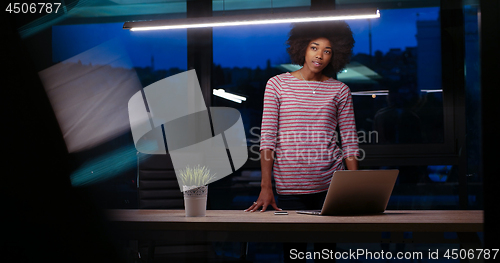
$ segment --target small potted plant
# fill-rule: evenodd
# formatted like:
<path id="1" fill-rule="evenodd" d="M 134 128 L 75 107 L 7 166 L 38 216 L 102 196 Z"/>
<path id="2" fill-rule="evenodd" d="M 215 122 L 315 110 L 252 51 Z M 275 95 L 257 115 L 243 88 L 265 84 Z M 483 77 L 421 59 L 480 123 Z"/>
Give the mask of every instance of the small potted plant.
<path id="1" fill-rule="evenodd" d="M 208 184 L 216 180 L 215 174 L 210 174 L 210 171 L 206 167 L 198 165 L 199 166 L 191 168 L 187 165 L 186 169 L 180 171 L 179 176 L 179 180 L 182 185 L 184 196 L 184 202 L 186 214 L 187 217 L 201 217 L 205 216 L 206 212 L 207 197 L 208 191 Z"/>

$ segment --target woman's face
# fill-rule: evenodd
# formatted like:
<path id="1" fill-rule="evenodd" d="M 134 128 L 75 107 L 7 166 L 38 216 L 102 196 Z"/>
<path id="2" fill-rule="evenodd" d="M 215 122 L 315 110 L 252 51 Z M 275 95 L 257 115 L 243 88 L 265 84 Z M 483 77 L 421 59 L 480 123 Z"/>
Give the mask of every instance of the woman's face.
<path id="1" fill-rule="evenodd" d="M 311 41 L 308 46 L 306 51 L 304 64 L 303 68 L 315 74 L 323 72 L 323 70 L 330 62 L 333 54 L 331 44 L 329 40 L 325 38 L 319 38 Z"/>

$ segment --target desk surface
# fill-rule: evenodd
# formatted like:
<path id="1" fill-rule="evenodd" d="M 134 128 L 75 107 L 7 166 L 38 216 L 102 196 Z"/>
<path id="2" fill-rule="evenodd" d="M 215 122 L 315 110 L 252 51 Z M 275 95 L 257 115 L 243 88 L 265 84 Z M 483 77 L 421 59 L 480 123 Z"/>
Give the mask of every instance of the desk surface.
<path id="1" fill-rule="evenodd" d="M 483 211 L 479 210 L 387 210 L 384 214 L 352 216 L 319 216 L 299 214 L 290 210 L 288 215 L 274 215 L 274 211 L 258 212 L 253 213 L 236 210 L 207 210 L 207 217 L 185 217 L 185 210 L 130 210 L 115 209 L 106 211 L 110 222 L 128 230 L 153 230 L 204 231 L 271 232 L 289 231 L 298 232 L 326 232 L 414 232 L 483 232 Z"/>

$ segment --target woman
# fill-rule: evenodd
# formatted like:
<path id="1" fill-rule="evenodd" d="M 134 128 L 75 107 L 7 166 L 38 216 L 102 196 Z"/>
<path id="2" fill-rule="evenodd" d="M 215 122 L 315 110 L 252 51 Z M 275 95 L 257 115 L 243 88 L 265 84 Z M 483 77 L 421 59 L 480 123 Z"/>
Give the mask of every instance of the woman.
<path id="1" fill-rule="evenodd" d="M 319 210 L 322 206 L 334 171 L 346 169 L 353 170 L 358 169 L 358 144 L 350 89 L 343 83 L 328 76 L 340 72 L 350 60 L 354 41 L 350 27 L 343 21 L 328 22 L 295 24 L 289 35 L 287 50 L 293 63 L 303 66 L 298 71 L 277 75 L 269 80 L 265 89 L 263 115 L 261 131 L 261 191 L 257 200 L 245 211 L 253 212 L 260 208 L 263 213 L 270 204 L 275 210 Z M 285 260 L 289 259 L 287 252 L 291 248 L 299 248 L 305 251 L 305 244 L 285 244 Z M 271 179 L 272 174 L 274 176 L 279 207 L 274 200 Z M 337 144 L 338 140 L 337 125 L 340 131 L 342 149 Z M 328 249 L 335 249 L 335 244 L 329 244 Z M 317 244 L 315 250 L 320 250 Z"/>
<path id="2" fill-rule="evenodd" d="M 289 35 L 287 50 L 293 63 L 304 67 L 291 73 L 284 73 L 271 78 L 267 84 L 264 97 L 264 106 L 261 133 L 261 191 L 259 197 L 246 211 L 253 212 L 260 208 L 263 213 L 270 204 L 275 210 L 288 209 L 321 209 L 333 172 L 345 169 L 354 170 L 358 169 L 358 144 L 350 89 L 343 83 L 327 76 L 340 72 L 350 60 L 354 41 L 350 27 L 343 21 L 295 24 Z M 280 208 L 276 205 L 271 184 L 271 171 L 273 171 Z M 336 130 L 339 126 L 342 148 L 337 145 L 338 139 Z"/>

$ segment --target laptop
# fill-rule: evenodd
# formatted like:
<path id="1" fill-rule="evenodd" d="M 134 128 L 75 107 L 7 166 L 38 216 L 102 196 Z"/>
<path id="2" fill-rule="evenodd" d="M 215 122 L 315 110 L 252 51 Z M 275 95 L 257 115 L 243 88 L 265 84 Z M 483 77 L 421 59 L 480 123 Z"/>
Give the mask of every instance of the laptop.
<path id="1" fill-rule="evenodd" d="M 296 212 L 301 214 L 324 215 L 347 215 L 383 213 L 385 211 L 399 172 L 399 170 L 342 170 L 334 172 L 322 209 L 314 211 L 309 210 Z"/>

